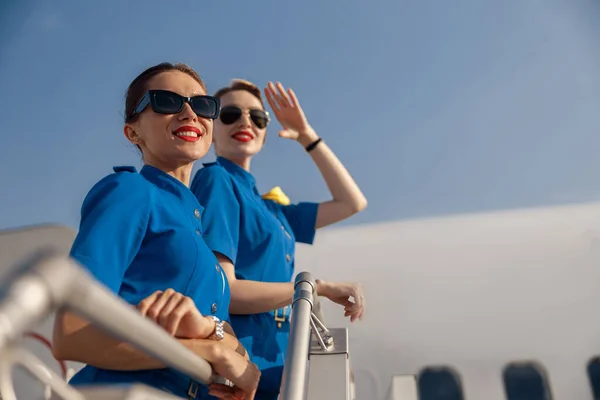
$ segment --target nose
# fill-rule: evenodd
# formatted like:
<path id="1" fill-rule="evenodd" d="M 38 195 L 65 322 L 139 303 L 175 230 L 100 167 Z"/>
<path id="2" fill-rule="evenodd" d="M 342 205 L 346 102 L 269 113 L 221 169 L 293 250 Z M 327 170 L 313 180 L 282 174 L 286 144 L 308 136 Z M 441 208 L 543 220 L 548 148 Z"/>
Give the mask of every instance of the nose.
<path id="1" fill-rule="evenodd" d="M 239 121 L 240 126 L 243 127 L 248 128 L 246 127 L 251 127 L 251 122 L 250 113 L 246 110 L 244 110 L 241 115 Z"/>
<path id="2" fill-rule="evenodd" d="M 188 120 L 193 120 L 193 121 L 197 120 L 197 116 L 196 114 L 191 107 L 191 106 L 187 101 L 184 105 L 183 109 L 181 111 L 178 116 L 179 120 L 183 121 Z"/>

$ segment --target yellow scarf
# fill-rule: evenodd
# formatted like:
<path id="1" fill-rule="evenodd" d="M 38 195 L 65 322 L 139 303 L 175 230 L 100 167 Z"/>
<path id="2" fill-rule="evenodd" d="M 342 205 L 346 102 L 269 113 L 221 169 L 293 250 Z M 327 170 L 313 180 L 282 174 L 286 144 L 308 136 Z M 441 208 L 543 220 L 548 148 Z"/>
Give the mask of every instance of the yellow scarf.
<path id="1" fill-rule="evenodd" d="M 262 196 L 263 199 L 270 200 L 274 201 L 282 205 L 290 205 L 290 201 L 289 197 L 285 194 L 279 186 L 273 187 L 270 191 L 263 195 Z"/>

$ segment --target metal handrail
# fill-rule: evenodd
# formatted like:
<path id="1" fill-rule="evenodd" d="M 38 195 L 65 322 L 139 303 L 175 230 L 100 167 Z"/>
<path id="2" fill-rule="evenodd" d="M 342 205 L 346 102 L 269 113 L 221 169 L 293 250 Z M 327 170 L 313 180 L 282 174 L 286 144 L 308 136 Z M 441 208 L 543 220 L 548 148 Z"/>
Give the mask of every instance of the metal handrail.
<path id="1" fill-rule="evenodd" d="M 214 378 L 210 364 L 177 341 L 157 325 L 141 315 L 127 303 L 91 277 L 80 265 L 70 258 L 51 252 L 41 252 L 13 270 L 3 283 L 0 293 L 0 351 L 6 349 L 21 338 L 22 334 L 39 322 L 52 310 L 66 310 L 74 312 L 110 334 L 131 344 L 172 368 L 177 370 L 202 383 L 209 384 Z"/>
<path id="2" fill-rule="evenodd" d="M 311 274 L 307 272 L 303 272 L 298 274 L 295 280 L 295 293 L 292 305 L 292 313 L 290 321 L 290 333 L 283 373 L 280 400 L 303 400 L 305 396 L 308 358 L 308 353 L 310 345 L 311 333 L 310 325 L 312 316 L 313 302 L 316 284 Z"/>
<path id="3" fill-rule="evenodd" d="M 36 378 L 45 385 L 49 389 L 65 400 L 85 400 L 84 396 L 75 389 L 70 386 L 54 372 L 43 364 L 42 361 L 28 351 L 22 348 L 11 346 L 2 349 L 2 357 L 0 357 L 0 398 L 4 400 L 17 400 L 17 398 L 13 383 L 13 369 L 15 365 L 19 365 L 25 369 L 29 374 Z"/>

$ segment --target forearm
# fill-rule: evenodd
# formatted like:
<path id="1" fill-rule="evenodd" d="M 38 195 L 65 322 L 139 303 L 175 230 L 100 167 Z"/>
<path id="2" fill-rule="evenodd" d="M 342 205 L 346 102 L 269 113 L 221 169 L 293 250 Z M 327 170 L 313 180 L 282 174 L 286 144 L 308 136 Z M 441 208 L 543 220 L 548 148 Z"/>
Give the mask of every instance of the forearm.
<path id="1" fill-rule="evenodd" d="M 163 363 L 128 343 L 114 338 L 82 319 L 70 313 L 58 315 L 55 323 L 53 343 L 54 347 L 54 355 L 56 359 L 80 362 L 100 368 L 114 370 L 142 370 L 166 368 Z M 215 346 L 217 342 L 205 339 L 201 340 L 193 339 L 176 339 L 182 344 L 209 362 L 215 361 Z"/>
<path id="2" fill-rule="evenodd" d="M 231 298 L 229 310 L 230 314 L 239 315 L 254 314 L 268 312 L 291 304 L 294 293 L 294 288 L 292 283 L 277 283 L 265 282 L 242 280 L 238 280 L 235 274 L 235 268 L 232 262 L 225 256 L 215 251 L 215 255 L 226 274 L 230 285 Z"/>
<path id="3" fill-rule="evenodd" d="M 331 194 L 332 199 L 329 203 L 328 217 L 323 219 L 323 214 L 317 221 L 317 228 L 328 225 L 362 211 L 367 206 L 367 200 L 350 174 L 338 158 L 323 140 L 309 153 L 320 172 Z M 318 134 L 311 129 L 310 131 L 301 136 L 299 140 L 300 144 L 304 147 L 318 139 Z M 335 207 L 332 213 L 331 206 Z"/>
<path id="4" fill-rule="evenodd" d="M 230 314 L 254 314 L 268 312 L 291 304 L 293 299 L 294 293 L 293 283 L 277 283 L 242 280 L 235 280 L 230 282 L 231 288 L 231 293 Z"/>
<path id="5" fill-rule="evenodd" d="M 221 342 L 224 346 L 233 350 L 248 360 L 249 359 L 248 354 L 246 350 L 242 344 L 239 341 L 234 334 L 231 334 L 226 331 L 224 338 Z"/>

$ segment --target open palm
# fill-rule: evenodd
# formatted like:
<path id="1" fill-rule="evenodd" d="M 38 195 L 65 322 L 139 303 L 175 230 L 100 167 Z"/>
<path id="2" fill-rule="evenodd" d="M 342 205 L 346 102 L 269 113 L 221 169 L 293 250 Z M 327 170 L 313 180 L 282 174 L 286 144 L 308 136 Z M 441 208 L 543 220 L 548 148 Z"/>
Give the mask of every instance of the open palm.
<path id="1" fill-rule="evenodd" d="M 264 91 L 268 102 L 275 116 L 283 128 L 279 133 L 280 137 L 296 140 L 301 139 L 303 135 L 309 134 L 312 129 L 309 124 L 296 96 L 293 90 L 289 87 L 286 91 L 280 81 L 275 84 L 270 81 Z"/>

